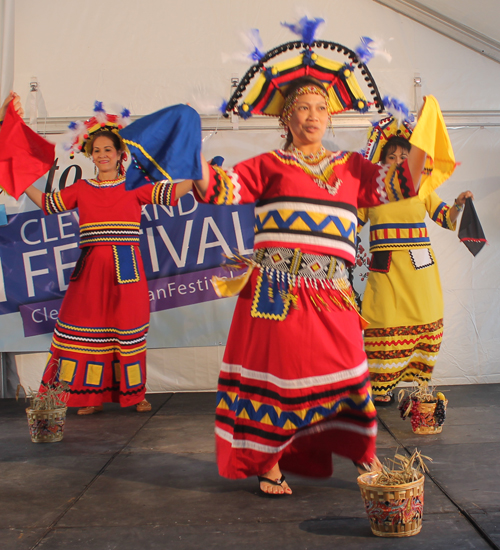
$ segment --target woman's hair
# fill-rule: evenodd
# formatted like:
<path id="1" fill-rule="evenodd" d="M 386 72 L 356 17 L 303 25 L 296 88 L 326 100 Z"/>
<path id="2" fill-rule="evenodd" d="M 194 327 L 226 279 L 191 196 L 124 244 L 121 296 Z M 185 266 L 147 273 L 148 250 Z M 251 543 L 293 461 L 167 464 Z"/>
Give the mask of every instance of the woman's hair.
<path id="1" fill-rule="evenodd" d="M 380 161 L 382 164 L 386 164 L 386 160 L 388 156 L 394 153 L 399 146 L 405 151 L 409 153 L 411 149 L 411 145 L 409 141 L 405 138 L 401 136 L 395 135 L 390 137 L 385 145 L 384 145 L 380 154 Z"/>
<path id="2" fill-rule="evenodd" d="M 94 143 L 97 138 L 101 137 L 105 137 L 111 140 L 115 148 L 118 152 L 123 151 L 122 143 L 119 136 L 115 133 L 109 130 L 101 130 L 95 134 L 89 144 L 90 155 L 93 153 Z"/>
<path id="3" fill-rule="evenodd" d="M 291 82 L 285 92 L 284 96 L 286 105 L 286 99 L 296 94 L 299 89 L 306 86 L 314 86 L 318 88 L 322 91 L 327 95 L 326 89 L 323 83 L 319 80 L 309 75 L 305 75 L 296 79 Z M 284 148 L 285 151 L 289 149 L 293 142 L 293 136 L 290 130 L 288 128 L 287 131 L 286 138 Z"/>

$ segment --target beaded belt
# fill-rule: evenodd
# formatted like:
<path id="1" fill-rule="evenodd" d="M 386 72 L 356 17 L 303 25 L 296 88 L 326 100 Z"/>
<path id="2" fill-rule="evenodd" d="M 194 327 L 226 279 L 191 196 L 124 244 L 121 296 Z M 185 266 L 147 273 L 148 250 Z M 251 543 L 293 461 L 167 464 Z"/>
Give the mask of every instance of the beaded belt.
<path id="1" fill-rule="evenodd" d="M 254 261 L 259 264 L 267 270 L 270 269 L 290 274 L 296 277 L 327 280 L 347 278 L 347 271 L 344 260 L 335 256 L 306 254 L 301 252 L 300 249 L 278 248 L 261 248 L 254 251 Z"/>
<path id="2" fill-rule="evenodd" d="M 101 223 L 94 223 L 82 224 L 80 227 L 80 247 L 98 244 L 111 244 L 138 245 L 140 236 L 140 224 L 136 222 L 103 222 Z"/>

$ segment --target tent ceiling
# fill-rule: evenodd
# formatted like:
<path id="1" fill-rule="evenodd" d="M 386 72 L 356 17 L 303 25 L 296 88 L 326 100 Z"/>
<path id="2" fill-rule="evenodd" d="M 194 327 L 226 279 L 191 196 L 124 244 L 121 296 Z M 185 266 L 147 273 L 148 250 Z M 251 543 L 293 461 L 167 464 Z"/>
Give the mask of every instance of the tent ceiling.
<path id="1" fill-rule="evenodd" d="M 447 0 L 423 0 L 419 2 L 412 0 L 375 0 L 375 2 L 390 8 L 442 34 L 483 55 L 500 63 L 500 29 L 497 24 L 498 18 L 498 0 L 458 0 L 451 2 Z"/>

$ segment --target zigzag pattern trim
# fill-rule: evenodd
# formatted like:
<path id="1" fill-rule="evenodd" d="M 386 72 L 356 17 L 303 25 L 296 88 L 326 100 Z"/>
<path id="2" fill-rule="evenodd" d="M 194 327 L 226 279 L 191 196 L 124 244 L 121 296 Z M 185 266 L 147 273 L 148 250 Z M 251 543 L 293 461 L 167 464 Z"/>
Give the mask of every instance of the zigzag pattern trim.
<path id="1" fill-rule="evenodd" d="M 119 353 L 124 356 L 132 356 L 146 351 L 146 345 L 145 340 L 142 345 L 126 348 L 120 345 L 102 346 L 89 346 L 70 344 L 66 344 L 65 342 L 58 340 L 57 336 L 54 334 L 52 344 L 55 348 L 63 351 L 93 355 L 101 355 L 109 353 Z"/>
<path id="2" fill-rule="evenodd" d="M 415 380 L 417 378 L 420 380 L 431 380 L 431 373 L 427 373 L 419 371 L 415 368 L 415 372 L 405 372 L 400 376 L 389 384 L 379 384 L 376 380 L 372 380 L 372 387 L 374 395 L 383 395 L 395 388 L 402 380 L 407 382 Z"/>
<path id="3" fill-rule="evenodd" d="M 152 192 L 152 203 L 167 206 L 172 205 L 175 201 L 175 185 L 166 180 L 157 182 L 153 187 Z"/>
<path id="4" fill-rule="evenodd" d="M 425 339 L 432 340 L 436 341 L 442 339 L 443 335 L 443 331 L 434 335 L 429 334 L 425 334 L 415 339 L 390 340 L 390 339 L 378 341 L 367 340 L 370 337 L 366 337 L 365 345 L 366 347 L 397 346 L 402 346 L 415 345 Z"/>
<path id="5" fill-rule="evenodd" d="M 70 387 L 67 391 L 71 394 L 79 395 L 102 394 L 106 392 L 114 392 L 118 391 L 120 395 L 125 396 L 129 396 L 134 395 L 140 393 L 144 390 L 145 384 L 142 384 L 141 386 L 133 390 L 128 391 L 124 391 L 120 390 L 119 386 L 115 385 L 108 387 L 96 389 L 90 389 L 80 390 L 74 389 Z M 50 385 L 43 381 L 40 383 L 45 387 L 50 387 Z"/>
<path id="6" fill-rule="evenodd" d="M 353 152 L 345 151 L 338 151 L 332 155 L 326 171 L 329 177 L 334 173 L 334 167 L 338 165 L 342 165 L 347 163 Z M 304 167 L 299 163 L 293 153 L 281 149 L 277 150 L 271 151 L 271 154 L 281 162 L 284 164 L 289 165 L 295 166 L 299 168 L 304 171 Z"/>
<path id="7" fill-rule="evenodd" d="M 399 198 L 402 199 L 408 198 L 411 196 L 410 187 L 407 179 L 405 175 L 404 165 L 396 165 L 396 169 L 398 177 L 399 191 Z"/>
<path id="8" fill-rule="evenodd" d="M 274 230 L 299 231 L 303 233 L 309 231 L 329 235 L 339 236 L 353 242 L 356 234 L 356 222 L 336 216 L 326 215 L 319 221 L 314 219 L 309 213 L 300 211 L 286 212 L 274 210 L 256 216 L 255 221 L 255 232 L 258 233 L 266 231 L 270 229 Z"/>
<path id="9" fill-rule="evenodd" d="M 113 343 L 119 343 L 124 346 L 127 345 L 132 346 L 144 342 L 146 338 L 145 334 L 139 337 L 132 340 L 126 340 L 118 337 L 98 338 L 85 337 L 83 336 L 69 334 L 69 333 L 60 331 L 56 325 L 54 332 L 56 335 L 62 339 L 69 340 L 76 342 L 100 344 Z"/>
<path id="10" fill-rule="evenodd" d="M 99 333 L 111 333 L 121 335 L 131 335 L 138 334 L 144 331 L 147 331 L 149 327 L 149 323 L 147 323 L 135 328 L 125 330 L 119 329 L 116 327 L 83 327 L 66 323 L 60 320 L 58 320 L 56 324 L 60 326 L 59 327 L 76 332 Z"/>
<path id="11" fill-rule="evenodd" d="M 381 363 L 369 360 L 369 369 L 378 369 L 383 370 L 398 369 L 403 368 L 409 364 L 415 359 L 419 358 L 426 362 L 430 366 L 434 366 L 437 359 L 437 353 L 434 355 L 425 355 L 421 353 L 413 353 L 407 360 L 398 362 L 391 362 Z"/>
<path id="12" fill-rule="evenodd" d="M 67 209 L 62 199 L 60 192 L 53 192 L 44 194 L 44 202 L 45 210 L 48 214 L 52 214 L 62 212 L 67 210 Z"/>
<path id="13" fill-rule="evenodd" d="M 119 178 L 115 180 L 111 180 L 101 181 L 94 178 L 85 180 L 88 184 L 94 187 L 99 188 L 104 188 L 115 187 L 120 185 L 125 182 L 125 176 L 120 176 Z"/>
<path id="14" fill-rule="evenodd" d="M 296 408 L 311 401 L 322 402 L 335 400 L 341 395 L 361 393 L 366 391 L 366 387 L 370 381 L 370 376 L 367 369 L 365 375 L 361 378 L 356 380 L 356 382 L 348 381 L 344 384 L 340 383 L 335 386 L 331 385 L 315 388 L 308 392 L 299 391 L 294 393 L 290 392 L 284 392 L 280 393 L 271 386 L 266 387 L 260 386 L 258 382 L 254 384 L 248 383 L 243 383 L 239 380 L 225 378 L 221 375 L 219 379 L 219 385 L 229 394 L 235 394 L 237 393 L 258 396 L 255 400 L 259 398 L 268 402 L 274 401 L 278 402 L 282 406 L 292 407 Z"/>
<path id="15" fill-rule="evenodd" d="M 358 411 L 363 411 L 373 405 L 369 395 L 364 396 L 364 399 L 358 404 L 351 398 L 347 398 L 329 403 L 330 406 L 325 405 L 321 405 L 300 411 L 284 411 L 278 407 L 260 403 L 256 403 L 256 408 L 252 400 L 235 398 L 234 402 L 226 392 L 218 392 L 218 399 L 217 408 L 228 409 L 234 411 L 238 419 L 246 419 L 255 422 L 274 426 L 286 430 L 295 430 L 323 420 L 332 414 L 336 414 L 342 409 L 346 408 Z"/>
<path id="16" fill-rule="evenodd" d="M 130 244 L 139 244 L 140 232 L 140 223 L 134 222 L 104 222 L 100 223 L 94 223 L 82 224 L 80 227 L 80 246 L 99 243 L 104 243 L 108 244 L 113 243 L 121 244 L 125 243 Z"/>
<path id="17" fill-rule="evenodd" d="M 214 204 L 219 204 L 233 205 L 240 204 L 241 200 L 241 185 L 238 174 L 231 168 L 227 170 L 225 170 L 217 166 L 212 166 L 215 173 L 214 179 L 215 181 L 212 192 L 209 199 L 209 203 Z"/>

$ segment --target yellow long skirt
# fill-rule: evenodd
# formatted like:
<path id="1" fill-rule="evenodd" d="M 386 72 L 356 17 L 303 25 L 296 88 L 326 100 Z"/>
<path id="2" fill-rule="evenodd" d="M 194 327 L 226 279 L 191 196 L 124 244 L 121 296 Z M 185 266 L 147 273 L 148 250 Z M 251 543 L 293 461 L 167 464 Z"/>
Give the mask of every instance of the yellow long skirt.
<path id="1" fill-rule="evenodd" d="M 362 315 L 370 324 L 364 333 L 365 350 L 367 354 L 373 395 L 384 395 L 395 388 L 400 381 L 411 381 L 417 378 L 427 380 L 431 378 L 443 336 L 443 297 L 437 264 L 433 251 L 429 248 L 429 252 L 434 264 L 420 269 L 415 268 L 412 262 L 409 250 L 393 251 L 389 272 L 385 273 L 370 271 L 362 304 Z"/>

